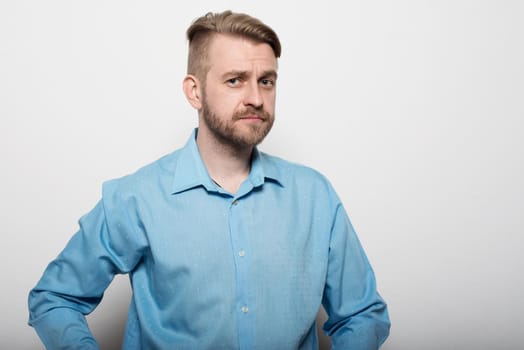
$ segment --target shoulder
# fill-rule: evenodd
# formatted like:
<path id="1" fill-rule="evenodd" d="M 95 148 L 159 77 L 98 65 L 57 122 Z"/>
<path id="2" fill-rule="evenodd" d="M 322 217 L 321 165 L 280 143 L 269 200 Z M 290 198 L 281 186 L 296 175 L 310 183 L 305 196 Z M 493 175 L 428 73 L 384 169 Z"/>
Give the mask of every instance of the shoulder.
<path id="1" fill-rule="evenodd" d="M 339 199 L 329 179 L 321 172 L 311 167 L 298 163 L 283 159 L 279 157 L 271 155 L 261 152 L 261 156 L 264 166 L 275 170 L 272 171 L 278 175 L 277 180 L 281 182 L 283 186 L 310 193 L 313 196 L 327 197 L 330 201 L 339 202 Z"/>
<path id="2" fill-rule="evenodd" d="M 102 195 L 105 199 L 117 197 L 142 196 L 160 191 L 169 191 L 171 185 L 174 172 L 180 152 L 177 150 L 142 167 L 131 173 L 118 178 L 111 179 L 103 183 L 102 190 Z"/>
<path id="3" fill-rule="evenodd" d="M 279 157 L 262 152 L 260 152 L 264 167 L 268 166 L 274 169 L 283 180 L 288 181 L 310 181 L 322 183 L 328 185 L 330 183 L 326 176 L 319 171 L 311 167 L 298 163 L 283 159 Z"/>

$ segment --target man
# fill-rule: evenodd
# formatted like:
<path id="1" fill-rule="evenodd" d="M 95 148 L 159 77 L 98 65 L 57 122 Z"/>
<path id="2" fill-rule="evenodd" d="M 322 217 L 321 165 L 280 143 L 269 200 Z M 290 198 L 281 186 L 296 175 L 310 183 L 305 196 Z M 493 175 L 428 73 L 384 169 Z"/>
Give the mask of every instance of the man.
<path id="1" fill-rule="evenodd" d="M 208 14 L 196 20 L 187 31 L 189 42 L 188 74 L 183 81 L 183 90 L 189 102 L 198 112 L 198 125 L 185 147 L 141 169 L 136 173 L 104 184 L 102 199 L 91 212 L 80 219 L 80 228 L 62 252 L 49 266 L 29 297 L 30 322 L 48 349 L 98 349 L 83 317 L 95 308 L 116 273 L 129 273 L 133 291 L 124 340 L 124 349 L 317 349 L 316 321 L 318 309 L 323 304 L 329 317 L 324 327 L 336 349 L 377 349 L 390 332 L 386 305 L 377 292 L 373 272 L 339 199 L 328 181 L 314 170 L 259 152 L 256 147 L 270 131 L 274 118 L 277 62 L 281 49 L 277 34 L 254 17 L 228 12 Z"/>

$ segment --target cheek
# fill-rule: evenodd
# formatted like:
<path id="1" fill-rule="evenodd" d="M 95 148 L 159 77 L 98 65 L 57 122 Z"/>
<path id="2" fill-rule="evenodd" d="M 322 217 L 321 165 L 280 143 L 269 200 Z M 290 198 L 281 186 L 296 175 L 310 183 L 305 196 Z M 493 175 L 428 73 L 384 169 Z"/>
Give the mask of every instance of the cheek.
<path id="1" fill-rule="evenodd" d="M 264 102 L 268 109 L 269 109 L 273 110 L 275 106 L 276 95 L 274 91 L 272 92 L 267 94 Z"/>
<path id="2" fill-rule="evenodd" d="M 238 100 L 234 94 L 226 93 L 214 93 L 207 96 L 207 103 L 210 108 L 216 113 L 221 114 L 225 114 L 230 113 L 236 109 L 239 103 Z"/>

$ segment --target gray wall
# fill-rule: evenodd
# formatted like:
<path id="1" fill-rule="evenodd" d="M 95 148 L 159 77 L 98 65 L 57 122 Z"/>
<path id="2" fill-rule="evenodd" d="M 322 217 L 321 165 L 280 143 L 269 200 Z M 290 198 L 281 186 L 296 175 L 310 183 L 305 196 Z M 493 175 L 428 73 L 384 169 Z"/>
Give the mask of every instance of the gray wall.
<path id="1" fill-rule="evenodd" d="M 37 349 L 42 347 L 27 321 L 26 297 L 45 267 L 77 229 L 77 219 L 96 204 L 103 180 L 124 175 L 182 145 L 196 123 L 196 115 L 183 98 L 180 84 L 184 74 L 186 50 L 184 31 L 192 19 L 210 10 L 232 9 L 250 12 L 274 26 L 283 41 L 275 128 L 261 149 L 316 168 L 330 178 L 346 206 L 376 272 L 379 289 L 389 304 L 394 328 L 384 349 L 517 349 L 522 326 L 524 202 L 524 21 L 523 1 L 377 1 L 345 2 L 263 1 L 199 1 L 194 5 L 172 1 L 14 1 L 0 2 L 0 211 L 2 226 L 1 276 L 2 282 L 0 345 L 10 349 Z M 121 335 L 129 296 L 127 279 L 119 276 L 89 321 L 104 348 L 112 349 Z"/>

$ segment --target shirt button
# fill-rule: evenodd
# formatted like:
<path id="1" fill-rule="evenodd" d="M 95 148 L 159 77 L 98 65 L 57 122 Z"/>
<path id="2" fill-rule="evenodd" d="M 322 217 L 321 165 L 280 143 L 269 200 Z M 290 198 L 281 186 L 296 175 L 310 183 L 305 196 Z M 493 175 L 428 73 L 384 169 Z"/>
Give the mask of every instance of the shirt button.
<path id="1" fill-rule="evenodd" d="M 248 313 L 249 310 L 247 306 L 243 306 L 241 309 L 242 313 Z"/>
<path id="2" fill-rule="evenodd" d="M 238 253 L 238 254 L 240 257 L 244 257 L 245 255 L 245 251 L 244 250 L 240 250 Z"/>

